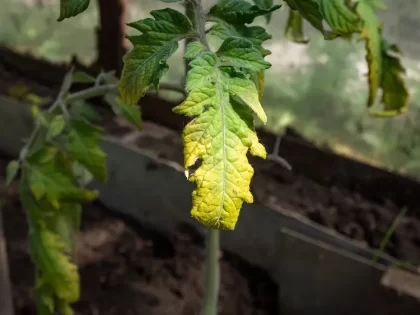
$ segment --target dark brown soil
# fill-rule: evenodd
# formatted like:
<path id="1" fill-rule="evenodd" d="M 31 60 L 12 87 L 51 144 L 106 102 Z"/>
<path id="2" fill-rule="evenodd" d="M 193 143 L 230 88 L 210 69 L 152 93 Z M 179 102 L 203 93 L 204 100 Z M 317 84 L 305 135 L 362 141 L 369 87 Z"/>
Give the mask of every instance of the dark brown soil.
<path id="1" fill-rule="evenodd" d="M 84 206 L 82 229 L 76 260 L 80 268 L 82 293 L 80 301 L 74 305 L 77 314 L 90 315 L 133 315 L 137 314 L 156 315 L 198 315 L 203 292 L 204 267 L 204 254 L 203 241 L 194 233 L 185 228 L 175 235 L 167 237 L 131 222 L 126 218 L 119 217 L 99 205 Z M 227 253 L 222 253 L 221 268 L 222 273 L 219 304 L 219 314 L 234 315 L 262 315 L 277 314 L 277 288 L 265 273 L 251 266 L 240 259 Z M 3 217 L 11 275 L 16 315 L 24 315 L 35 314 L 34 301 L 31 291 L 33 284 L 33 266 L 28 253 L 26 220 L 17 195 L 17 184 L 13 183 L 7 190 L 4 185 L 4 172 L 6 160 L 0 158 L 0 200 L 4 200 Z"/>

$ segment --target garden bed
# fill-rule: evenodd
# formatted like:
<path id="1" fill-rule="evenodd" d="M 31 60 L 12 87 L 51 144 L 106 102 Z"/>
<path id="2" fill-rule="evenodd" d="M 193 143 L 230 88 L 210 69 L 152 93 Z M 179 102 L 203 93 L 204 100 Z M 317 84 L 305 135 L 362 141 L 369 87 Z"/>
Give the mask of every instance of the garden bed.
<path id="1" fill-rule="evenodd" d="M 80 301 L 74 305 L 78 315 L 128 315 L 132 314 L 163 315 L 191 315 L 198 314 L 203 293 L 204 267 L 204 251 L 201 237 L 186 228 L 169 237 L 145 228 L 140 224 L 111 212 L 99 204 L 84 206 L 82 228 L 77 255 L 77 261 L 81 272 L 82 294 Z M 234 255 L 223 252 L 221 263 L 222 276 L 220 295 L 220 314 L 233 315 L 269 315 L 277 313 L 277 287 L 263 271 L 253 267 Z M 25 315 L 36 314 L 31 290 L 33 285 L 33 266 L 27 251 L 27 228 L 25 215 L 18 199 L 16 182 L 8 189 L 4 189 L 4 169 L 6 165 L 6 159 L 0 157 L 0 200 L 4 200 L 3 215 L 16 315 Z"/>

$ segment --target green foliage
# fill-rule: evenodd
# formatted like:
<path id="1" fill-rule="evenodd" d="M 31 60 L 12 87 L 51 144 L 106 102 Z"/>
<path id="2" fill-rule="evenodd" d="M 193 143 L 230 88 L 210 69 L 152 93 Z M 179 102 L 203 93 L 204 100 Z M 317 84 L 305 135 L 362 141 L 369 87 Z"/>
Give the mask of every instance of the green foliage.
<path id="1" fill-rule="evenodd" d="M 73 17 L 83 12 L 89 7 L 90 1 L 91 0 L 60 0 L 60 15 L 57 21 L 61 21 L 67 18 Z"/>
<path id="2" fill-rule="evenodd" d="M 273 7 L 273 0 L 253 0 L 254 3 L 264 9 L 271 9 L 269 8 Z M 267 23 L 269 23 L 271 19 L 272 14 L 271 12 L 267 14 L 266 13 L 265 18 Z"/>
<path id="3" fill-rule="evenodd" d="M 134 48 L 129 54 L 124 57 L 124 67 L 119 85 L 122 101 L 127 104 L 135 104 L 152 84 L 158 89 L 160 78 L 167 72 L 168 68 L 166 61 L 178 48 L 178 41 L 192 35 L 192 25 L 188 18 L 176 10 L 170 9 L 164 9 L 150 12 L 154 19 L 146 19 L 128 24 L 142 33 L 142 35 L 132 36 L 128 37 L 134 46 Z"/>
<path id="4" fill-rule="evenodd" d="M 334 32 L 343 36 L 360 31 L 360 19 L 358 15 L 342 0 L 319 0 L 320 11 Z"/>
<path id="5" fill-rule="evenodd" d="M 49 314 L 58 311 L 62 314 L 74 314 L 70 305 L 79 299 L 79 277 L 74 260 L 77 236 L 80 226 L 82 203 L 91 202 L 97 198 L 98 192 L 85 187 L 93 177 L 104 183 L 107 175 L 106 166 L 106 155 L 99 146 L 102 139 L 103 129 L 90 122 L 98 117 L 84 103 L 78 103 L 86 98 L 102 95 L 116 95 L 116 85 L 106 83 L 112 79 L 112 75 L 104 73 L 92 82 L 87 74 L 70 72 L 65 76 L 58 98 L 48 110 L 42 112 L 37 105 L 32 106 L 32 111 L 35 121 L 35 130 L 21 152 L 19 160 L 10 162 L 7 168 L 7 182 L 10 183 L 20 169 L 21 173 L 20 190 L 20 200 L 27 213 L 29 228 L 30 252 L 36 267 L 36 290 L 38 301 L 38 314 Z M 119 102 L 119 107 L 124 110 L 120 113 L 140 125 L 140 112 Z M 96 83 L 93 87 L 75 94 L 69 94 L 73 80 Z"/>
<path id="6" fill-rule="evenodd" d="M 265 8 L 258 5 L 253 5 L 243 0 L 219 0 L 216 5 L 211 8 L 209 12 L 209 18 L 217 18 L 226 21 L 233 25 L 240 25 L 249 24 L 253 22 L 256 17 L 261 16 L 267 15 L 280 8 L 279 4 L 274 6 Z"/>

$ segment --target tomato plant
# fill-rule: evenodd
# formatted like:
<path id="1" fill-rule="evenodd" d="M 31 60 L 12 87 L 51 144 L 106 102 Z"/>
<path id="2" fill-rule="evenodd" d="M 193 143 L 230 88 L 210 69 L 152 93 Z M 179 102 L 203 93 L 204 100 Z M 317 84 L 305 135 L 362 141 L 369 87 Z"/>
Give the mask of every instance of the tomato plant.
<path id="1" fill-rule="evenodd" d="M 284 37 L 298 43 L 308 43 L 303 26 L 304 19 L 323 34 L 325 40 L 340 39 L 351 40 L 356 36 L 365 43 L 369 90 L 366 105 L 372 109 L 379 96 L 383 111 L 371 110 L 372 115 L 389 116 L 401 113 L 408 107 L 409 95 L 403 78 L 404 70 L 398 56 L 399 48 L 383 39 L 381 23 L 376 14 L 376 10 L 385 8 L 381 0 L 286 0 L 274 5 L 273 0 L 256 0 L 252 3 L 244 0 L 220 0 L 205 13 L 200 0 L 162 0 L 166 2 L 176 2 L 187 7 L 186 13 L 169 8 L 150 12 L 151 17 L 127 24 L 139 33 L 128 37 L 134 48 L 124 57 L 124 67 L 119 80 L 111 73 L 102 73 L 95 79 L 83 73 L 70 71 L 65 77 L 58 97 L 48 110 L 42 111 L 36 104 L 31 107 L 35 122 L 35 130 L 21 152 L 19 159 L 11 162 L 7 170 L 9 183 L 20 170 L 20 199 L 27 213 L 29 225 L 30 252 L 36 267 L 36 289 L 39 314 L 52 314 L 55 310 L 65 314 L 72 314 L 71 304 L 79 299 L 79 282 L 77 268 L 72 259 L 80 223 L 81 204 L 96 199 L 99 193 L 86 188 L 86 184 L 94 177 L 106 183 L 106 154 L 99 146 L 102 136 L 102 129 L 93 123 L 94 118 L 84 101 L 92 97 L 103 96 L 116 112 L 141 128 L 140 110 L 137 103 L 150 87 L 159 88 L 161 78 L 168 70 L 167 60 L 178 49 L 180 40 L 187 40 L 184 56 L 189 65 L 185 85 L 186 99 L 172 110 L 176 113 L 192 118 L 183 131 L 185 170 L 188 180 L 195 183 L 196 187 L 192 194 L 193 204 L 191 215 L 200 222 L 210 228 L 209 237 L 207 292 L 202 314 L 216 314 L 218 278 L 217 256 L 218 244 L 218 230 L 234 230 L 243 202 L 253 203 L 250 184 L 254 171 L 247 157 L 248 152 L 265 159 L 267 154 L 255 131 L 254 116 L 266 124 L 267 118 L 261 102 L 264 86 L 264 72 L 272 66 L 265 59 L 271 52 L 262 46 L 271 37 L 262 26 L 251 25 L 257 17 L 264 16 L 268 24 L 276 10 L 283 6 L 290 12 Z M 90 0 L 61 0 L 59 22 L 77 15 L 88 8 Z M 92 87 L 76 93 L 69 92 L 73 82 L 91 83 Z M 209 47 L 208 36 L 215 36 L 223 41 L 219 47 Z"/>

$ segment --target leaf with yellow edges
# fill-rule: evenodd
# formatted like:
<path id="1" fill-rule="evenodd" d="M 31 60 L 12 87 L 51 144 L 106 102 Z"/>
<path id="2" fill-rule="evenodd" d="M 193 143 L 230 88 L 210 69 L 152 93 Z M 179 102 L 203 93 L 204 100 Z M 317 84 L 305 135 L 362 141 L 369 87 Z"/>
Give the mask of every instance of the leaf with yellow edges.
<path id="1" fill-rule="evenodd" d="M 376 116 L 383 117 L 391 117 L 403 113 L 408 108 L 409 102 L 409 94 L 408 89 L 403 77 L 405 70 L 398 56 L 400 52 L 397 46 L 388 44 L 383 38 L 382 41 L 382 58 L 383 62 L 382 75 L 380 85 L 382 89 L 382 95 L 381 100 L 384 110 L 382 111 L 371 111 L 370 113 Z"/>
<path id="2" fill-rule="evenodd" d="M 359 38 L 365 40 L 367 53 L 366 58 L 368 65 L 369 73 L 368 71 L 369 90 L 368 103 L 367 101 L 368 108 L 374 104 L 380 84 L 382 73 L 382 54 L 381 31 L 381 23 L 375 13 L 375 9 L 385 9 L 385 6 L 381 0 L 357 0 L 356 11 L 360 18 L 363 24 L 362 30 Z"/>
<path id="3" fill-rule="evenodd" d="M 236 71 L 231 67 L 221 66 L 219 62 L 223 51 L 218 54 L 202 51 L 190 64 L 191 68 L 187 77 L 187 85 L 188 97 L 182 104 L 174 108 L 175 112 L 195 118 L 186 126 L 183 133 L 185 165 L 187 170 L 193 167 L 197 162 L 201 162 L 200 166 L 190 175 L 189 180 L 196 183 L 197 187 L 193 193 L 193 207 L 191 213 L 194 218 L 208 227 L 225 230 L 234 230 L 243 201 L 250 203 L 254 201 L 250 189 L 250 182 L 254 171 L 247 158 L 248 151 L 257 156 L 265 158 L 266 154 L 265 148 L 259 142 L 254 127 L 252 111 L 265 123 L 267 119 L 259 101 L 257 90 L 254 83 L 245 74 Z M 238 57 L 248 55 L 242 50 L 244 46 L 238 43 L 237 49 Z M 191 42 L 185 55 L 191 55 L 190 50 L 198 45 Z"/>

